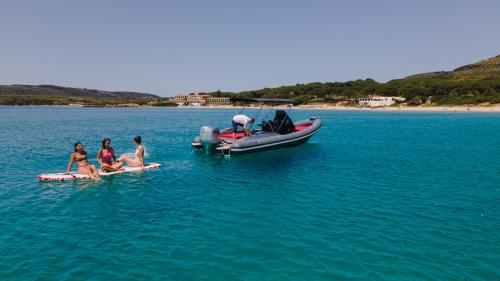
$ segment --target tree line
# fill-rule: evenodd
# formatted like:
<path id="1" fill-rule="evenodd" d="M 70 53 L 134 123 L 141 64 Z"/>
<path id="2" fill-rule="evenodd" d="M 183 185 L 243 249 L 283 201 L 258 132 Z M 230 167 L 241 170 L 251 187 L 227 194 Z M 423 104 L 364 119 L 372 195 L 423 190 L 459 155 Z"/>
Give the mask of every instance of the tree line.
<path id="1" fill-rule="evenodd" d="M 343 82 L 337 82 L 298 84 L 291 86 L 283 86 L 275 88 L 266 88 L 258 90 L 238 92 L 224 92 L 218 91 L 210 93 L 215 96 L 251 98 L 287 98 L 292 100 L 294 104 L 304 104 L 317 102 L 332 103 L 342 102 L 355 104 L 359 98 L 363 98 L 370 95 L 397 96 L 406 98 L 407 103 L 411 105 L 418 105 L 424 103 L 428 100 L 437 105 L 454 105 L 488 103 L 500 103 L 500 76 L 483 78 L 467 77 L 455 77 L 445 74 L 432 77 L 414 77 L 392 80 L 386 83 L 380 83 L 372 79 L 358 80 Z"/>

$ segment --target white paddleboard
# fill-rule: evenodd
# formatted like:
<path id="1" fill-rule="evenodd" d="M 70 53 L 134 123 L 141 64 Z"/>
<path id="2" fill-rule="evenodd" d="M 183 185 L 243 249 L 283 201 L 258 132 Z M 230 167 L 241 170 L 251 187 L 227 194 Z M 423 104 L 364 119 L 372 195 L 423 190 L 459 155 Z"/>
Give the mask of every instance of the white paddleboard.
<path id="1" fill-rule="evenodd" d="M 90 176 L 81 174 L 74 172 L 67 175 L 63 173 L 58 173 L 42 174 L 37 177 L 40 181 L 53 181 L 55 180 L 64 181 L 80 179 L 88 179 Z M 123 170 L 112 172 L 105 172 L 99 171 L 100 176 L 107 176 L 115 174 L 134 172 L 144 170 L 148 170 L 161 167 L 161 163 L 151 163 L 145 165 L 144 168 L 136 167 L 131 167 L 125 166 Z"/>

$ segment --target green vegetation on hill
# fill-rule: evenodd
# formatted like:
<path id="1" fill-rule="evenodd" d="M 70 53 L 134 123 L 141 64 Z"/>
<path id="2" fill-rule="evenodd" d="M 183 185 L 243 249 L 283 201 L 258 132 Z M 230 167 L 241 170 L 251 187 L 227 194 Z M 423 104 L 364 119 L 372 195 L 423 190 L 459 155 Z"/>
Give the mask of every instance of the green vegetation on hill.
<path id="1" fill-rule="evenodd" d="M 103 106 L 131 104 L 144 105 L 151 103 L 161 97 L 150 94 L 134 92 L 114 92 L 91 89 L 65 87 L 50 85 L 40 85 L 36 86 L 28 85 L 12 85 L 4 86 L 0 85 L 0 104 L 7 105 L 59 105 L 78 104 L 86 106 Z"/>
<path id="2" fill-rule="evenodd" d="M 444 105 L 454 105 L 488 103 L 492 104 L 500 103 L 500 55 L 474 64 L 461 67 L 449 72 L 445 71 L 413 75 L 405 78 L 392 80 L 386 83 L 379 83 L 371 79 L 343 82 L 299 84 L 292 86 L 285 86 L 274 88 L 267 88 L 251 91 L 245 91 L 238 93 L 218 91 L 210 94 L 218 96 L 232 96 L 260 98 L 290 98 L 296 104 L 319 102 L 325 102 L 329 103 L 344 102 L 348 104 L 355 104 L 357 99 L 371 95 L 399 96 L 405 97 L 409 105 L 418 105 L 424 103 L 430 98 L 433 104 Z"/>

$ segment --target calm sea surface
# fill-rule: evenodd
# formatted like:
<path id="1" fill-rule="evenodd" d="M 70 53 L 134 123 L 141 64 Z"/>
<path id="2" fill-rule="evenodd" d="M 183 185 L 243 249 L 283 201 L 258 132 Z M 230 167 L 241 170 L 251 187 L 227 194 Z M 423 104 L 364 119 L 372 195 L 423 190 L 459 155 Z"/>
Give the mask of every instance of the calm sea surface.
<path id="1" fill-rule="evenodd" d="M 225 158 L 192 151 L 189 144 L 201 126 L 207 123 L 229 128 L 230 118 L 239 110 L 181 109 L 139 109 L 44 107 L 0 107 L 0 280 L 15 280 L 268 280 L 500 280 L 500 113 L 439 113 L 292 111 L 291 116 L 295 120 L 317 115 L 324 121 L 324 128 L 306 144 L 297 147 Z M 93 164 L 102 137 L 109 136 L 117 154 L 135 151 L 133 136 L 142 135 L 149 162 L 162 162 L 162 168 L 141 173 L 110 176 L 100 181 L 38 182 L 36 176 L 41 173 L 65 171 L 74 141 L 82 141 Z"/>

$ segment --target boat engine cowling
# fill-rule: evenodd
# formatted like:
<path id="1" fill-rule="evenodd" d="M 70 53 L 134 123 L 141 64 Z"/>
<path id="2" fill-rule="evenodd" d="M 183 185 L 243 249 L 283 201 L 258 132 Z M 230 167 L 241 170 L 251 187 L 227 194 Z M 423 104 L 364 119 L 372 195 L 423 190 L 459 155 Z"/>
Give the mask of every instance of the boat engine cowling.
<path id="1" fill-rule="evenodd" d="M 218 128 L 210 126 L 202 126 L 200 130 L 200 136 L 199 134 L 200 141 L 203 146 L 204 149 L 208 151 L 214 150 L 216 146 L 220 141 L 220 132 Z"/>

